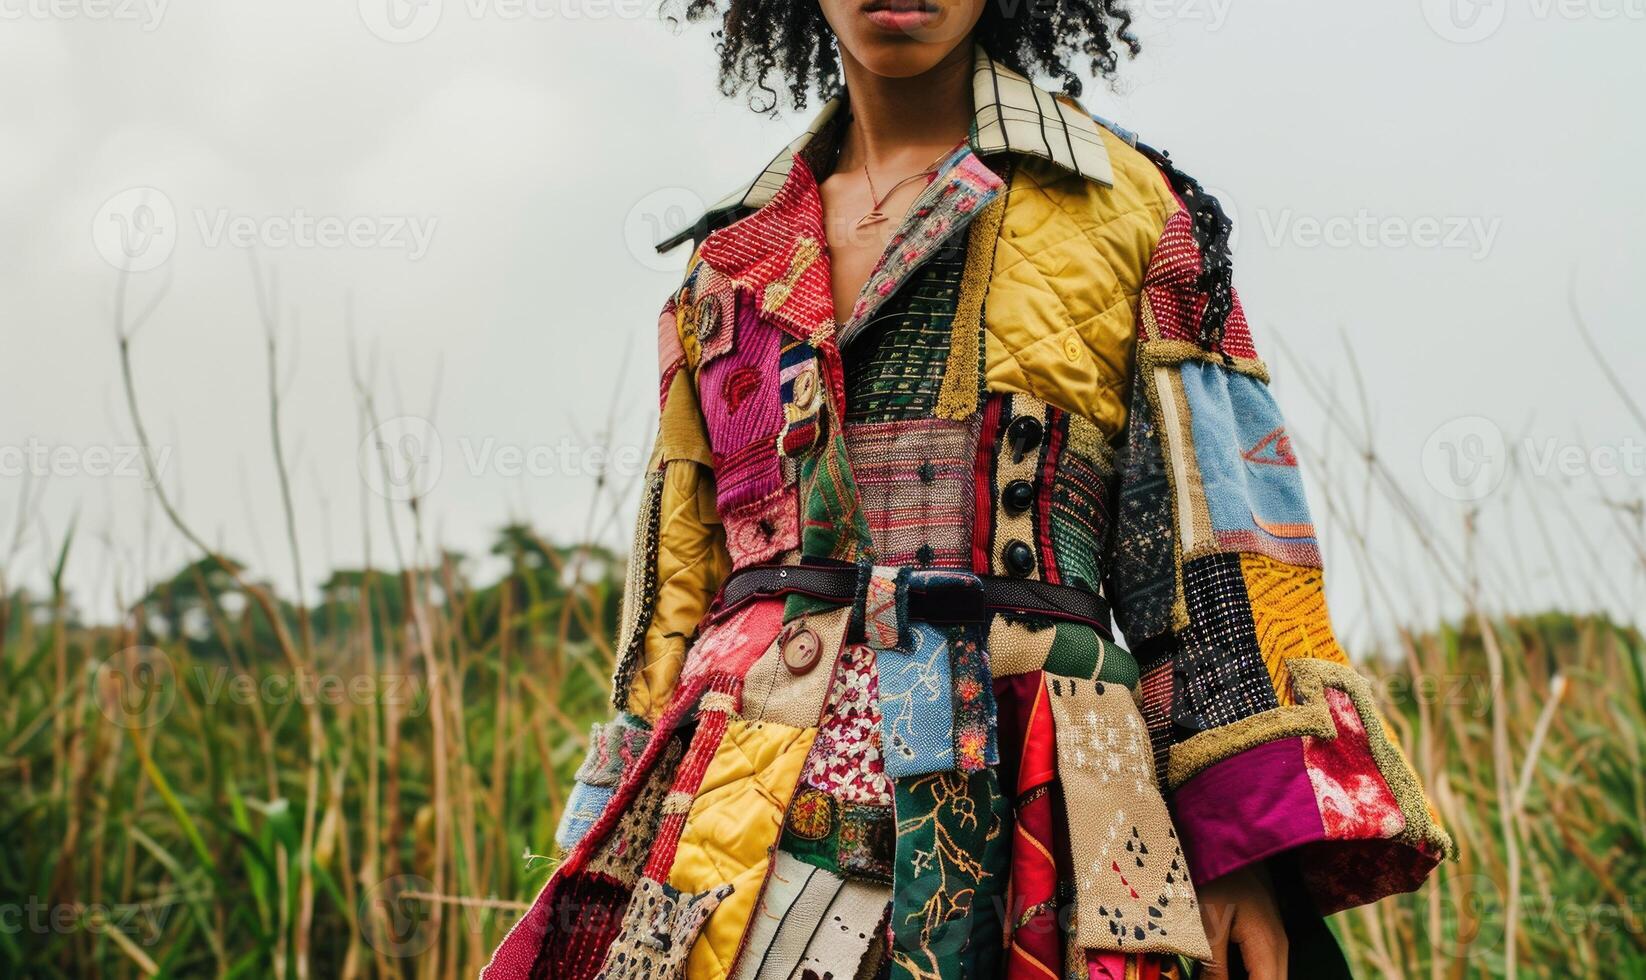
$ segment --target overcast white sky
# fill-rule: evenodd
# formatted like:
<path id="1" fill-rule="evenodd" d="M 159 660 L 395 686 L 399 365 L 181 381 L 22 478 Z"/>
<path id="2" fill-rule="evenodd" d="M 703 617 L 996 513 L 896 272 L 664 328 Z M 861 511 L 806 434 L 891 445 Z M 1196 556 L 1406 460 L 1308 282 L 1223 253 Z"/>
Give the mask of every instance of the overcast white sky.
<path id="1" fill-rule="evenodd" d="M 67 575 L 79 601 L 104 613 L 188 555 L 146 504 L 120 388 L 112 323 L 116 273 L 103 254 L 123 241 L 147 243 L 130 284 L 133 307 L 170 286 L 133 350 L 142 408 L 188 520 L 288 591 L 292 580 L 269 447 L 264 357 L 247 242 L 279 284 L 288 441 L 307 576 L 363 558 L 362 489 L 345 317 L 349 301 L 383 414 L 428 417 L 444 464 L 426 502 L 430 537 L 475 554 L 514 516 L 566 537 L 589 528 L 594 485 L 579 454 L 590 446 L 617 446 L 623 499 L 596 508 L 595 529 L 616 544 L 627 541 L 633 474 L 655 414 L 655 314 L 686 256 L 657 259 L 643 246 L 655 229 L 748 177 L 806 121 L 760 118 L 717 96 L 708 27 L 675 33 L 635 0 L 358 1 L 0 0 L 0 353 L 0 559 L 25 486 L 39 499 L 7 576 L 37 586 L 74 515 L 82 533 Z M 1638 497 L 1646 476 L 1645 437 L 1583 349 L 1567 311 L 1568 282 L 1615 370 L 1630 380 L 1646 373 L 1642 296 L 1646 63 L 1646 0 L 1404 0 L 1375 4 L 1156 0 L 1138 5 L 1145 55 L 1126 66 L 1120 89 L 1088 88 L 1087 107 L 1136 130 L 1225 197 L 1238 221 L 1237 280 L 1297 435 L 1311 450 L 1346 457 L 1298 376 L 1305 363 L 1348 385 L 1347 340 L 1369 385 L 1380 451 L 1427 518 L 1455 533 L 1463 508 L 1444 493 L 1446 460 L 1502 462 L 1493 429 L 1515 447 L 1528 435 L 1542 474 L 1486 495 L 1482 526 L 1495 561 L 1517 564 L 1497 603 L 1524 606 L 1583 599 L 1560 592 L 1563 574 L 1593 573 L 1610 605 L 1634 610 L 1642 591 L 1596 501 L 1600 490 Z M 1335 604 L 1354 630 L 1371 618 L 1339 528 L 1328 537 Z M 380 498 L 366 493 L 375 561 L 392 561 Z M 1392 569 L 1414 553 L 1373 518 L 1366 526 Z M 1559 500 L 1572 502 L 1600 557 L 1573 538 Z M 1571 569 L 1551 565 L 1538 518 Z"/>

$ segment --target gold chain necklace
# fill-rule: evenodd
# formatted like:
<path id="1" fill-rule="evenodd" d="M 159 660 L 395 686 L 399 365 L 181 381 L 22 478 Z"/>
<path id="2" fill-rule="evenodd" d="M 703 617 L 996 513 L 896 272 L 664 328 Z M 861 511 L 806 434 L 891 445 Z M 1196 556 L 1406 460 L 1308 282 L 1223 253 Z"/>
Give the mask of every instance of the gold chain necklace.
<path id="1" fill-rule="evenodd" d="M 865 160 L 863 171 L 871 199 L 871 209 L 856 221 L 854 227 L 860 229 L 886 221 L 888 216 L 881 210 L 882 205 L 903 185 L 920 178 L 934 176 L 938 167 L 953 151 L 952 147 L 944 151 L 925 168 L 900 180 L 883 195 L 877 195 L 868 166 L 865 140 Z"/>

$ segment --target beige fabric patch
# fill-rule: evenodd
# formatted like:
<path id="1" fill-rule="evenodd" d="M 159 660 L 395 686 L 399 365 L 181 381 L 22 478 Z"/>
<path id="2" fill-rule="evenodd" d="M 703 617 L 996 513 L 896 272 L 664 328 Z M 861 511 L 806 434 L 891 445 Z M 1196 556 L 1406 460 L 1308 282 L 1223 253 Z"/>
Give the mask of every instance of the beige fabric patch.
<path id="1" fill-rule="evenodd" d="M 794 675 L 784 663 L 780 641 L 786 634 L 780 634 L 750 668 L 745 677 L 743 692 L 743 717 L 751 721 L 772 721 L 802 729 L 818 727 L 829 683 L 841 650 L 851 611 L 849 607 L 842 607 L 804 616 L 788 626 L 813 630 L 820 640 L 820 653 L 815 665 L 801 675 Z"/>
<path id="2" fill-rule="evenodd" d="M 774 881 L 779 873 L 792 880 L 796 893 L 780 917 L 769 945 L 758 958 L 750 957 L 752 972 L 740 972 L 738 980 L 787 980 L 794 974 L 812 939 L 817 933 L 833 903 L 845 884 L 845 880 L 821 868 L 800 861 L 785 853 L 779 853 L 773 873 Z"/>
<path id="3" fill-rule="evenodd" d="M 809 973 L 818 977 L 831 976 L 840 980 L 855 976 L 869 958 L 872 944 L 882 934 L 881 925 L 885 920 L 891 899 L 891 886 L 854 879 L 846 882 L 835 897 L 799 962 L 797 975 L 803 977 Z"/>
<path id="4" fill-rule="evenodd" d="M 780 851 L 776 856 L 732 974 L 733 980 L 756 980 L 760 978 L 787 980 L 804 951 L 806 941 L 815 930 L 844 883 L 839 876 Z"/>
<path id="5" fill-rule="evenodd" d="M 1032 630 L 1021 622 L 1012 622 L 997 613 L 991 619 L 988 636 L 988 647 L 991 669 L 995 678 L 1032 672 L 1044 666 L 1056 634 L 1054 627 Z"/>
<path id="6" fill-rule="evenodd" d="M 1157 785 L 1149 736 L 1130 690 L 1119 685 L 1047 675 L 1057 746 L 1058 769 L 1068 821 L 1076 884 L 1078 941 L 1083 948 L 1129 952 L 1167 952 L 1209 960 L 1210 948 L 1200 922 L 1199 909 L 1180 844 Z"/>

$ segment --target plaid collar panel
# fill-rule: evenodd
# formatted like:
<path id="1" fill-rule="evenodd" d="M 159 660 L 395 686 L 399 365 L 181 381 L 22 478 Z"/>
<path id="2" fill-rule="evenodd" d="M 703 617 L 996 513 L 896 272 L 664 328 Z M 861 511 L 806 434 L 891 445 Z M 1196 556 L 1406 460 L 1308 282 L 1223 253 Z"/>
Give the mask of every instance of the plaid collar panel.
<path id="1" fill-rule="evenodd" d="M 980 157 L 1009 151 L 1043 158 L 1077 175 L 1112 187 L 1113 173 L 1100 124 L 1067 97 L 1056 96 L 988 56 L 980 45 L 974 48 L 973 83 L 974 118 L 969 143 Z M 784 148 L 753 181 L 727 195 L 708 210 L 712 213 L 732 208 L 760 208 L 773 199 L 788 177 L 795 159 L 836 117 L 844 104 L 843 96 L 837 96 L 824 105 L 805 131 Z"/>

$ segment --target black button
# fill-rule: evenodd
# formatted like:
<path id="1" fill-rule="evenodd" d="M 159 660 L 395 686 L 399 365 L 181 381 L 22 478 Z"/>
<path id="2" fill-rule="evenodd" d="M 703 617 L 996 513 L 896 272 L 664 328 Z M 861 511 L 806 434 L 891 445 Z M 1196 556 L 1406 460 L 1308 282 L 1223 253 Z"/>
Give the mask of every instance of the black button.
<path id="1" fill-rule="evenodd" d="M 1034 500 L 1035 490 L 1034 485 L 1025 480 L 1016 480 L 1007 484 L 1002 492 L 1001 499 L 1004 506 L 1013 513 L 1020 513 L 1029 509 Z"/>
<path id="2" fill-rule="evenodd" d="M 1029 545 L 1019 540 L 1013 540 L 1007 544 L 1003 552 L 1003 558 L 1006 569 L 1011 574 L 1019 577 L 1026 576 L 1035 569 L 1035 560 L 1033 552 Z"/>
<path id="3" fill-rule="evenodd" d="M 1008 441 L 1014 452 L 1014 462 L 1019 461 L 1026 455 L 1039 447 L 1043 434 L 1043 427 L 1039 419 L 1032 416 L 1019 416 L 1010 423 L 1007 432 Z"/>

